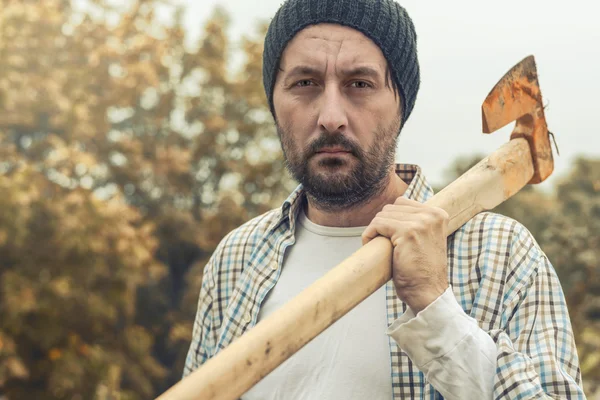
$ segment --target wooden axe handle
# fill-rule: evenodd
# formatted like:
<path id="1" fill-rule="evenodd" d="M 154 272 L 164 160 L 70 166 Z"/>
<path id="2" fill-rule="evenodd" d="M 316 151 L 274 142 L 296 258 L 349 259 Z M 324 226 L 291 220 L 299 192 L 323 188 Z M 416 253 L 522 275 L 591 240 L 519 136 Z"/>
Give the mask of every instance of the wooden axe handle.
<path id="1" fill-rule="evenodd" d="M 391 279 L 392 245 L 387 238 L 377 237 L 341 263 L 282 307 L 263 320 L 187 377 L 160 396 L 158 400 L 237 400 L 254 385 L 311 340 Z M 481 211 L 492 209 L 514 194 L 529 182 L 533 174 L 532 158 L 528 142 L 520 137 L 510 141 L 429 200 L 426 204 L 442 208 L 450 215 L 448 236 Z"/>

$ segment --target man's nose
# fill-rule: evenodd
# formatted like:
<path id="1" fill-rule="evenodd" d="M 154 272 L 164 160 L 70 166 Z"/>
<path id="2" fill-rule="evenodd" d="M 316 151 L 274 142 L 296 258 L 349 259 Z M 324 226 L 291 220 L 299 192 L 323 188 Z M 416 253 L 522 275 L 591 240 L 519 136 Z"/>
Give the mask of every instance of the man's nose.
<path id="1" fill-rule="evenodd" d="M 337 132 L 342 132 L 346 129 L 348 122 L 342 94 L 338 88 L 330 86 L 325 88 L 321 100 L 318 123 L 321 128 L 330 133 Z"/>

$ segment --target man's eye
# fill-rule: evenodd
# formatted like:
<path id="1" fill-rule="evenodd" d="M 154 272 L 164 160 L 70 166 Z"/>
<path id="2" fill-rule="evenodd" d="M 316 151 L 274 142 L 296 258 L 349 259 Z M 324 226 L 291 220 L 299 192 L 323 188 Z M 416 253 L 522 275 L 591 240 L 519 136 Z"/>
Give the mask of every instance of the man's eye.
<path id="1" fill-rule="evenodd" d="M 308 80 L 301 80 L 297 82 L 296 82 L 295 86 L 300 87 L 305 87 L 310 86 L 314 83 L 312 81 Z"/>
<path id="2" fill-rule="evenodd" d="M 351 86 L 356 88 L 363 89 L 371 87 L 372 86 L 368 83 L 364 81 L 356 81 L 351 83 Z"/>

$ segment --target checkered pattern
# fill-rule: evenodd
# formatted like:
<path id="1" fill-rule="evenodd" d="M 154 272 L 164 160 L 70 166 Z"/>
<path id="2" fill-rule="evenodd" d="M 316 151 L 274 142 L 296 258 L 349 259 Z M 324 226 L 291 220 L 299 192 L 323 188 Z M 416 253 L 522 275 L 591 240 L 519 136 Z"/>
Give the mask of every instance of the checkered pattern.
<path id="1" fill-rule="evenodd" d="M 496 214 L 486 212 L 478 215 L 448 238 L 449 281 L 463 310 L 479 322 L 479 326 L 493 338 L 498 348 L 497 368 L 494 386 L 494 399 L 570 398 L 584 399 L 577 353 L 564 296 L 554 269 L 529 232 L 516 221 Z M 273 262 L 282 267 L 285 249 L 294 243 L 296 217 L 303 193 L 299 186 L 280 207 L 254 219 L 228 234 L 219 245 L 205 269 L 191 346 L 188 353 L 184 373 L 184 377 L 256 324 L 260 304 L 277 281 L 282 268 L 270 268 Z M 442 398 L 404 352 L 390 338 L 390 351 L 392 363 L 392 380 L 394 399 L 438 399 Z M 397 173 L 409 186 L 404 196 L 423 203 L 434 194 L 417 166 L 397 164 Z M 392 282 L 386 284 L 388 324 L 406 312 L 406 306 L 396 297 Z"/>

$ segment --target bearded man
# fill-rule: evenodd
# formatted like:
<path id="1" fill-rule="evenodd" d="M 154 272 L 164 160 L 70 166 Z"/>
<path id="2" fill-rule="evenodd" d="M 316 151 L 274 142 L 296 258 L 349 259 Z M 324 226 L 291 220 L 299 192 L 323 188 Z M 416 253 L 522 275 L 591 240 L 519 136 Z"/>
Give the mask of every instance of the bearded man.
<path id="1" fill-rule="evenodd" d="M 527 230 L 516 221 L 488 212 L 479 214 L 447 239 L 448 216 L 443 210 L 422 204 L 434 194 L 418 166 L 394 163 L 397 140 L 414 107 L 420 82 L 415 28 L 405 9 L 392 0 L 287 0 L 277 11 L 266 34 L 263 58 L 264 88 L 281 142 L 286 164 L 299 186 L 282 205 L 232 231 L 223 239 L 205 268 L 192 341 L 185 366 L 184 377 L 379 234 L 390 239 L 393 245 L 393 279 L 286 361 L 242 397 L 247 400 L 441 398 L 450 399 L 584 398 L 576 349 L 564 295 L 552 265 Z"/>

